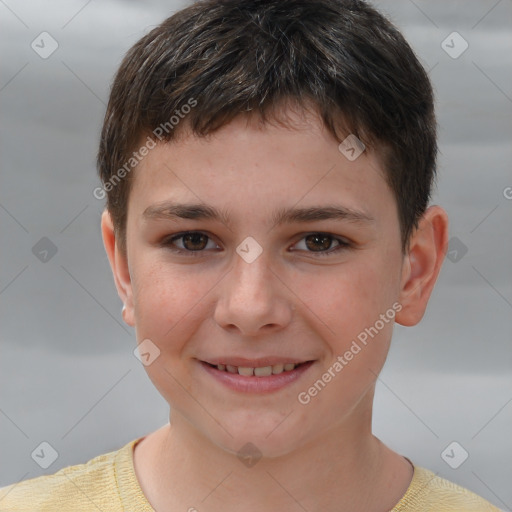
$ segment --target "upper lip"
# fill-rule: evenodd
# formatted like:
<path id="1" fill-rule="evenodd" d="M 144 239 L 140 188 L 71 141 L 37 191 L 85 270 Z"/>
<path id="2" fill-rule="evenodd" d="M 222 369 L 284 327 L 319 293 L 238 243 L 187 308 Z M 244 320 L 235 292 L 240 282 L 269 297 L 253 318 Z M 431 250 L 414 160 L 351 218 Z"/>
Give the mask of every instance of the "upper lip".
<path id="1" fill-rule="evenodd" d="M 291 363 L 300 364 L 311 360 L 289 357 L 282 357 L 272 356 L 254 359 L 249 359 L 241 357 L 229 356 L 224 357 L 216 357 L 202 361 L 214 365 L 221 365 L 219 364 L 241 367 L 256 368 Z"/>

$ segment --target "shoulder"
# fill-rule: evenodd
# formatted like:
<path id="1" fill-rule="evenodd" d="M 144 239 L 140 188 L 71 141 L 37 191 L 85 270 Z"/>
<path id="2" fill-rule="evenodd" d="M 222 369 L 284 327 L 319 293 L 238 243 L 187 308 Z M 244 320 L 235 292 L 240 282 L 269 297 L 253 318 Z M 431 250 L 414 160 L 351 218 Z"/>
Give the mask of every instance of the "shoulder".
<path id="1" fill-rule="evenodd" d="M 40 512 L 63 510 L 67 512 L 82 512 L 90 510 L 122 510 L 115 473 L 115 461 L 117 456 L 130 445 L 133 441 L 119 450 L 99 455 L 85 463 L 66 467 L 50 475 L 45 475 L 22 481 L 0 488 L 0 511 L 5 512 L 32 512 L 36 510 Z"/>
<path id="2" fill-rule="evenodd" d="M 436 475 L 430 470 L 414 465 L 414 474 L 410 485 L 406 493 L 391 512 L 501 512 L 498 508 L 480 496 L 467 489 L 452 482 Z"/>

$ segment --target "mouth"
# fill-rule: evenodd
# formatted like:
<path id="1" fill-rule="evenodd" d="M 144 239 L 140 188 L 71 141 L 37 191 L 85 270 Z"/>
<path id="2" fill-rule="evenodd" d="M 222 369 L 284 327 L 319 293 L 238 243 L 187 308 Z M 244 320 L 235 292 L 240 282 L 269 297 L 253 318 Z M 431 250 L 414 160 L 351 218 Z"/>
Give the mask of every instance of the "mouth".
<path id="1" fill-rule="evenodd" d="M 284 372 L 290 372 L 303 365 L 314 361 L 307 361 L 300 363 L 280 363 L 272 365 L 260 366 L 237 366 L 229 364 L 216 364 L 203 361 L 204 364 L 223 372 L 249 377 L 253 376 L 258 377 L 267 377 L 273 375 L 278 375 Z"/>
<path id="2" fill-rule="evenodd" d="M 205 372 L 215 382 L 236 392 L 247 393 L 264 394 L 277 391 L 289 386 L 303 378 L 316 361 L 312 360 L 305 361 L 291 360 L 286 361 L 282 359 L 277 362 L 275 357 L 250 361 L 246 359 L 233 358 L 228 360 L 198 361 Z"/>

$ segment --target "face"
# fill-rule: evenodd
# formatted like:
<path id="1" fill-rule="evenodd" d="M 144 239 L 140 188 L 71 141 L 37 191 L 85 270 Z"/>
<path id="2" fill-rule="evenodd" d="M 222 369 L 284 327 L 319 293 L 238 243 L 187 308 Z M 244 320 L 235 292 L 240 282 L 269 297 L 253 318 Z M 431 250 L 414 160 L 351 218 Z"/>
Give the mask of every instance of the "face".
<path id="1" fill-rule="evenodd" d="M 205 139 L 190 135 L 153 148 L 137 168 L 128 205 L 126 269 L 118 271 L 118 287 L 126 307 L 126 321 L 136 327 L 137 343 L 145 342 L 148 376 L 176 414 L 181 415 L 210 441 L 234 453 L 250 441 L 268 456 L 287 453 L 332 431 L 365 424 L 371 411 L 374 383 L 387 355 L 401 287 L 403 261 L 396 201 L 386 183 L 378 156 L 367 150 L 351 162 L 315 116 L 289 112 L 295 126 L 262 125 L 256 118 L 239 118 Z M 243 376 L 205 364 L 263 368 L 259 373 L 276 372 L 270 376 Z M 287 373 L 279 366 L 285 363 L 306 363 Z M 201 205 L 210 214 L 177 205 Z"/>

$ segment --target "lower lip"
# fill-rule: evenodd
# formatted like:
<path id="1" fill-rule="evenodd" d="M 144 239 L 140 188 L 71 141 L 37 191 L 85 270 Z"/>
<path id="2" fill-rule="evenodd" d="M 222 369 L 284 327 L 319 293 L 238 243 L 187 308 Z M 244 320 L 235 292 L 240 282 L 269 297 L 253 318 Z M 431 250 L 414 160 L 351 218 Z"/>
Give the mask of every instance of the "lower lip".
<path id="1" fill-rule="evenodd" d="M 314 361 L 307 362 L 290 371 L 284 371 L 279 374 L 264 377 L 252 376 L 246 376 L 219 370 L 204 362 L 200 361 L 202 367 L 212 376 L 217 380 L 226 386 L 236 391 L 250 393 L 267 393 L 276 391 L 285 387 L 300 379 L 309 368 L 313 365 Z"/>

